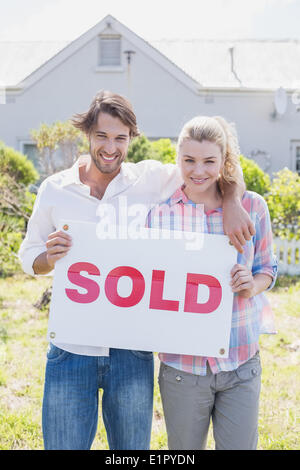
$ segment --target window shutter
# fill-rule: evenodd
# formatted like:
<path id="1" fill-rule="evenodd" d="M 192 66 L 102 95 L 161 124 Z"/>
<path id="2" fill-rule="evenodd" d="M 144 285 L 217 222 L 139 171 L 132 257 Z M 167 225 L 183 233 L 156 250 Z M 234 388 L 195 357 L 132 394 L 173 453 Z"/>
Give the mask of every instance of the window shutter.
<path id="1" fill-rule="evenodd" d="M 100 58 L 99 65 L 104 66 L 116 66 L 121 65 L 121 39 L 118 35 L 117 37 L 100 37 Z"/>

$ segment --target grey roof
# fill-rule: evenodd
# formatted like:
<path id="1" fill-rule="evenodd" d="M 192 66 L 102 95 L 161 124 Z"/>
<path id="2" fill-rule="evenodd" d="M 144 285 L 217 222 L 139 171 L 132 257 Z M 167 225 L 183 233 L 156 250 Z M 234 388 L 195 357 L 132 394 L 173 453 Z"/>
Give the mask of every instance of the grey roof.
<path id="1" fill-rule="evenodd" d="M 38 41 L 20 42 L 0 42 L 0 85 L 15 86 L 39 67 L 54 56 L 60 50 L 68 44 L 65 42 L 42 42 Z"/>
<path id="2" fill-rule="evenodd" d="M 275 89 L 281 86 L 288 89 L 298 88 L 300 84 L 300 41 L 294 40 L 284 40 L 278 41 L 270 40 L 166 40 L 152 41 L 152 44 L 204 87 L 238 87 L 243 86 L 248 88 Z M 233 48 L 233 64 L 235 75 L 232 71 L 232 62 L 230 48 Z"/>
<path id="3" fill-rule="evenodd" d="M 223 88 L 232 87 L 240 88 L 241 87 L 264 89 L 275 89 L 281 86 L 287 89 L 300 88 L 300 40 L 210 40 L 196 39 L 190 40 L 164 39 L 150 41 L 152 45 L 193 78 L 201 85 L 208 88 L 219 87 Z M 68 44 L 68 42 L 35 42 L 0 42 L 0 86 L 15 86 L 26 77 L 47 61 Z M 232 57 L 229 49 L 233 47 L 233 61 L 234 73 L 232 69 Z"/>

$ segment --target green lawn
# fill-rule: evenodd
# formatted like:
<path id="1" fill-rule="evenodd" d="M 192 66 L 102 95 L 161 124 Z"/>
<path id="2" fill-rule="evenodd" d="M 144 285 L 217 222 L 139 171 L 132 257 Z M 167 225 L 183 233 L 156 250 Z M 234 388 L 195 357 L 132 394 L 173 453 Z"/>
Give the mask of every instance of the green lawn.
<path id="1" fill-rule="evenodd" d="M 21 275 L 0 281 L 0 450 L 9 449 L 43 449 L 41 429 L 41 411 L 46 349 L 47 312 L 40 312 L 33 306 L 50 282 L 45 276 L 38 279 Z M 277 335 L 261 336 L 261 354 L 263 369 L 259 425 L 260 436 L 259 441 L 259 449 L 299 449 L 300 389 L 300 278 L 281 277 L 273 291 L 268 294 L 276 315 Z M 156 382 L 155 389 L 155 403 L 151 449 L 167 449 L 167 442 L 159 391 Z M 100 411 L 97 435 L 92 449 L 108 449 Z M 211 430 L 207 448 L 214 449 Z M 156 357 L 156 376 L 159 361 Z"/>

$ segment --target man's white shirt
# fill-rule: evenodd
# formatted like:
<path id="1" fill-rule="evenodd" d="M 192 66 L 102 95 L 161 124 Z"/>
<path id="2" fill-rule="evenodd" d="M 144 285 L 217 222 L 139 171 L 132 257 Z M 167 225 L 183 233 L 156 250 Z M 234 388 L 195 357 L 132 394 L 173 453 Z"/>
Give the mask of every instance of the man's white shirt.
<path id="1" fill-rule="evenodd" d="M 79 176 L 79 169 L 80 161 L 83 165 L 85 160 L 77 160 L 72 167 L 55 174 L 44 180 L 39 189 L 31 217 L 28 223 L 27 233 L 20 247 L 19 254 L 23 269 L 27 274 L 34 275 L 33 263 L 37 256 L 46 251 L 46 243 L 49 234 L 57 230 L 61 221 L 66 220 L 76 220 L 82 222 L 88 222 L 99 223 L 99 216 L 112 216 L 112 223 L 120 224 L 119 215 L 125 213 L 120 211 L 120 207 L 126 204 L 128 211 L 133 207 L 133 212 L 139 209 L 137 205 L 141 205 L 146 215 L 153 206 L 169 198 L 182 183 L 182 179 L 178 167 L 171 164 L 164 165 L 160 162 L 152 160 L 145 160 L 138 163 L 122 163 L 120 171 L 107 187 L 103 198 L 100 200 L 90 195 L 90 187 L 82 183 Z M 52 342 L 57 346 L 67 351 L 77 354 L 96 356 L 109 356 L 109 348 L 84 346 L 56 343 Z"/>

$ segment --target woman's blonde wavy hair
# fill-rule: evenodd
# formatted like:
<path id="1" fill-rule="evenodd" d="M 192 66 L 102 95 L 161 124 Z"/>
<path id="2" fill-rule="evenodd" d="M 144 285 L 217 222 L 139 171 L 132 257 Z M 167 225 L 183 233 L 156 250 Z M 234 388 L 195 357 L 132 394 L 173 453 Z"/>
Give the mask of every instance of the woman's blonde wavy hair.
<path id="1" fill-rule="evenodd" d="M 196 116 L 185 124 L 180 133 L 177 144 L 177 157 L 184 141 L 189 140 L 195 140 L 201 142 L 205 140 L 214 143 L 220 147 L 223 159 L 223 166 L 220 172 L 220 176 L 218 181 L 221 189 L 224 182 L 227 183 L 239 183 L 242 178 L 242 173 L 239 161 L 240 152 L 236 130 L 234 123 L 228 123 L 225 119 L 220 116 L 209 117 L 207 116 Z"/>

